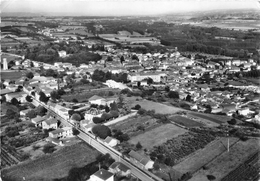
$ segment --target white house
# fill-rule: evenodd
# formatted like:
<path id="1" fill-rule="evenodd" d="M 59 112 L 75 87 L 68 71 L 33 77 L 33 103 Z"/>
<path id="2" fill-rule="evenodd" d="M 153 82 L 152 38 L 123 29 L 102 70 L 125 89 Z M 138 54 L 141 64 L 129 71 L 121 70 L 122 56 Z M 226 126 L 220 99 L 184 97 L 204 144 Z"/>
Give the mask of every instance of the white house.
<path id="1" fill-rule="evenodd" d="M 238 109 L 238 113 L 241 115 L 246 116 L 251 113 L 254 113 L 254 111 L 252 111 L 247 107 L 239 110 Z"/>
<path id="2" fill-rule="evenodd" d="M 115 174 L 118 174 L 122 176 L 127 176 L 131 174 L 131 169 L 122 163 L 120 162 L 116 162 L 112 163 L 109 167 L 109 171 Z"/>
<path id="3" fill-rule="evenodd" d="M 146 73 L 141 73 L 129 75 L 128 79 L 132 82 L 139 82 L 145 79 L 151 78 L 152 80 L 153 78 L 153 81 L 158 83 L 164 80 L 166 80 L 164 79 L 168 76 L 164 73 L 160 72 L 150 72 Z"/>
<path id="4" fill-rule="evenodd" d="M 58 121 L 54 118 L 50 118 L 48 119 L 43 121 L 42 124 L 42 128 L 45 129 L 52 129 L 50 128 L 54 129 L 57 129 L 58 127 Z"/>
<path id="5" fill-rule="evenodd" d="M 42 122 L 47 118 L 44 117 L 38 116 L 34 118 L 30 121 L 34 124 L 35 124 L 36 127 L 42 127 Z"/>
<path id="6" fill-rule="evenodd" d="M 132 150 L 131 150 L 129 154 L 130 158 L 130 161 L 135 164 L 142 169 L 152 169 L 154 164 L 155 163 L 151 160 L 147 158 Z"/>
<path id="7" fill-rule="evenodd" d="M 115 145 L 120 144 L 120 141 L 116 139 L 109 136 L 108 135 L 104 141 L 105 144 L 112 147 L 117 146 Z"/>
<path id="8" fill-rule="evenodd" d="M 106 170 L 102 169 L 100 169 L 100 170 L 96 172 L 92 175 L 90 177 L 89 181 L 114 181 L 114 174 Z"/>
<path id="9" fill-rule="evenodd" d="M 63 51 L 58 51 L 59 57 L 63 57 L 61 58 L 66 57 L 67 53 L 66 55 L 66 51 L 62 50 Z"/>
<path id="10" fill-rule="evenodd" d="M 100 96 L 95 95 L 93 96 L 90 98 L 89 98 L 88 102 L 89 100 L 90 104 L 105 105 L 106 105 L 106 101 L 105 98 L 100 97 Z"/>

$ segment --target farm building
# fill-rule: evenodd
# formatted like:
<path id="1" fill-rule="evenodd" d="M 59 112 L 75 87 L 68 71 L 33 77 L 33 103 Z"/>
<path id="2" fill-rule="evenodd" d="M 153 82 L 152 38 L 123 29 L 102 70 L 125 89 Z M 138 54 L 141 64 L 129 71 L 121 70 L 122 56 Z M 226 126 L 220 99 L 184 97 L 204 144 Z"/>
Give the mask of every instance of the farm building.
<path id="1" fill-rule="evenodd" d="M 114 177 L 113 173 L 110 172 L 106 170 L 102 169 L 100 169 L 100 170 L 96 172 L 92 175 L 90 177 L 89 181 L 114 181 Z"/>
<path id="2" fill-rule="evenodd" d="M 109 170 L 111 172 L 115 174 L 118 174 L 122 176 L 127 176 L 131 174 L 131 169 L 122 163 L 120 162 L 114 162 L 114 163 L 110 165 Z"/>
<path id="3" fill-rule="evenodd" d="M 132 162 L 142 169 L 152 169 L 153 167 L 154 162 L 151 160 L 136 152 L 132 150 L 131 150 L 129 154 L 130 158 L 131 163 Z"/>

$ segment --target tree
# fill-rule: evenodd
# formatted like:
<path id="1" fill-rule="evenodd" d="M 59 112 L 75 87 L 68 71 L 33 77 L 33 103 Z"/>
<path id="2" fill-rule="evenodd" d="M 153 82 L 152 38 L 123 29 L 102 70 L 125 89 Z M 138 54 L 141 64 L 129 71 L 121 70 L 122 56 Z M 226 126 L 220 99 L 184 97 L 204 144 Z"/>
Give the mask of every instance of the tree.
<path id="1" fill-rule="evenodd" d="M 54 100 L 60 99 L 60 96 L 58 92 L 56 91 L 52 91 L 50 94 L 51 99 Z"/>
<path id="2" fill-rule="evenodd" d="M 107 126 L 103 125 L 97 125 L 93 127 L 92 130 L 93 134 L 94 134 L 99 137 L 103 139 L 104 139 L 108 136 L 111 136 L 111 131 Z"/>
<path id="3" fill-rule="evenodd" d="M 142 149 L 142 146 L 140 142 L 139 141 L 136 145 L 136 147 L 138 150 Z"/>
<path id="4" fill-rule="evenodd" d="M 107 121 L 108 120 L 113 117 L 112 116 L 112 115 L 108 113 L 103 113 L 101 117 L 102 119 Z"/>
<path id="5" fill-rule="evenodd" d="M 71 120 L 78 121 L 82 120 L 81 119 L 81 116 L 77 113 L 75 113 L 71 116 Z"/>
<path id="6" fill-rule="evenodd" d="M 30 110 L 26 115 L 26 117 L 29 117 L 31 119 L 35 118 L 37 116 L 37 112 L 33 110 Z"/>
<path id="7" fill-rule="evenodd" d="M 142 107 L 138 104 L 136 105 L 135 105 L 134 109 L 137 110 L 138 110 Z"/>
<path id="8" fill-rule="evenodd" d="M 154 82 L 152 78 L 148 77 L 147 82 L 148 85 L 153 84 L 153 82 Z"/>
<path id="9" fill-rule="evenodd" d="M 114 102 L 110 104 L 110 110 L 113 111 L 118 111 L 118 107 L 116 102 Z"/>
<path id="10" fill-rule="evenodd" d="M 35 76 L 34 75 L 32 72 L 28 72 L 27 74 L 26 72 L 26 77 L 30 79 L 31 79 Z"/>
<path id="11" fill-rule="evenodd" d="M 28 95 L 26 97 L 26 101 L 31 102 L 33 101 L 32 97 Z"/>
<path id="12" fill-rule="evenodd" d="M 77 130 L 77 129 L 73 127 L 72 129 L 73 135 L 74 135 L 76 136 L 80 134 L 79 130 Z"/>
<path id="13" fill-rule="evenodd" d="M 49 97 L 46 96 L 44 92 L 43 94 L 42 90 L 40 93 L 39 91 L 40 98 L 39 99 L 40 101 L 45 103 L 46 105 L 47 101 L 48 103 Z"/>
<path id="14" fill-rule="evenodd" d="M 74 99 L 73 97 L 72 102 L 77 103 L 78 103 L 78 101 L 75 97 Z"/>
<path id="15" fill-rule="evenodd" d="M 105 112 L 107 113 L 111 110 L 110 109 L 106 104 L 105 108 Z"/>
<path id="16" fill-rule="evenodd" d="M 137 113 L 141 115 L 145 114 L 147 111 L 145 109 L 141 108 L 140 108 Z"/>
<path id="17" fill-rule="evenodd" d="M 110 62 L 114 60 L 113 59 L 111 56 L 108 56 L 106 60 L 106 61 Z"/>
<path id="18" fill-rule="evenodd" d="M 43 116 L 47 113 L 47 109 L 46 108 L 42 106 L 38 106 L 36 109 L 36 111 L 37 115 L 42 116 Z"/>
<path id="19" fill-rule="evenodd" d="M 120 62 L 121 64 L 125 61 L 124 56 L 121 56 L 120 58 Z"/>
<path id="20" fill-rule="evenodd" d="M 110 110 L 110 113 L 113 118 L 117 118 L 119 116 L 119 112 L 117 111 L 112 110 L 111 112 Z"/>
<path id="21" fill-rule="evenodd" d="M 179 99 L 179 93 L 176 91 L 169 91 L 168 95 L 170 99 L 171 98 L 174 98 Z"/>
<path id="22" fill-rule="evenodd" d="M 1 103 L 7 102 L 6 101 L 6 97 L 7 96 L 3 95 L 1 97 Z"/>
<path id="23" fill-rule="evenodd" d="M 15 98 L 12 98 L 11 100 L 11 104 L 15 105 L 15 106 L 19 105 L 20 102 Z"/>
<path id="24" fill-rule="evenodd" d="M 235 125 L 237 122 L 235 118 L 233 118 L 229 121 L 228 122 L 227 120 L 228 124 L 233 125 Z"/>

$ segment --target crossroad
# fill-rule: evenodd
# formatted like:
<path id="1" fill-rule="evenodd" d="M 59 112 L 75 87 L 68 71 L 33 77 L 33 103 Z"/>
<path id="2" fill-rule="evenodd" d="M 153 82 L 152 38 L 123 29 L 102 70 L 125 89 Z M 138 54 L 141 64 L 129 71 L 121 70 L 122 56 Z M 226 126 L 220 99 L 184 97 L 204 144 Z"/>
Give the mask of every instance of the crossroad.
<path id="1" fill-rule="evenodd" d="M 108 153 L 111 157 L 117 161 L 119 161 L 124 164 L 131 169 L 131 174 L 143 181 L 163 181 L 163 180 L 152 173 L 146 170 L 143 170 L 129 161 L 128 160 L 127 158 L 123 157 L 119 154 L 114 151 L 108 146 L 101 142 L 94 136 L 90 133 L 85 132 L 80 129 L 78 129 L 80 133 L 79 133 L 78 137 L 96 149 L 100 152 L 104 154 Z M 43 106 L 48 110 L 54 114 L 64 125 L 74 127 L 74 125 L 49 108 L 47 105 L 39 101 L 34 98 L 34 100 L 38 102 L 39 104 Z"/>

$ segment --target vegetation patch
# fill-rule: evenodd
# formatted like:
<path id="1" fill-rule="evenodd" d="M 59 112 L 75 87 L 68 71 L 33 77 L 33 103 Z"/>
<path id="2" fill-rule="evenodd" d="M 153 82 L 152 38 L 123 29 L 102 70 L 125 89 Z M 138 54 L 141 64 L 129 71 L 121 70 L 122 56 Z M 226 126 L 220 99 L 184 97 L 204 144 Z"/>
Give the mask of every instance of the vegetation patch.
<path id="1" fill-rule="evenodd" d="M 133 144 L 137 144 L 139 141 L 143 147 L 143 148 L 150 149 L 154 146 L 159 145 L 160 145 L 165 142 L 169 139 L 176 137 L 188 131 L 184 129 L 176 126 L 172 124 L 165 124 L 160 126 L 146 132 L 137 136 L 130 138 L 132 139 L 128 141 Z"/>
<path id="2" fill-rule="evenodd" d="M 197 127 L 204 126 L 203 124 L 198 122 L 194 121 L 193 120 L 186 117 L 181 116 L 177 115 L 178 116 L 173 116 L 169 118 L 170 120 L 174 122 L 184 126 L 187 127 Z"/>
<path id="3" fill-rule="evenodd" d="M 98 152 L 90 147 L 84 143 L 80 143 L 69 147 L 65 147 L 62 149 L 49 155 L 42 156 L 39 159 L 23 163 L 2 171 L 2 176 L 3 180 L 22 180 L 24 176 L 26 180 L 34 181 L 37 180 L 51 180 L 57 178 L 62 178 L 67 176 L 71 168 L 84 166 L 94 161 L 95 161 Z"/>

